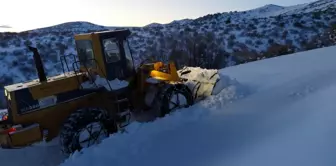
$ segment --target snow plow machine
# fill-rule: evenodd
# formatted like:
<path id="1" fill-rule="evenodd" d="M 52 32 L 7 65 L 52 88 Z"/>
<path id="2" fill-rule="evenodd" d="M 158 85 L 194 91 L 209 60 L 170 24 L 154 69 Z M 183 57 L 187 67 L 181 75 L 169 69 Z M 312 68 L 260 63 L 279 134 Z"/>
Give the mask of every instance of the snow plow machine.
<path id="1" fill-rule="evenodd" d="M 127 39 L 131 32 L 127 30 L 117 30 L 80 34 L 74 35 L 77 54 L 72 65 L 68 65 L 65 55 L 61 57 L 63 73 L 59 75 L 47 78 L 38 49 L 32 46 L 28 46 L 33 55 L 37 72 L 38 79 L 6 86 L 4 87 L 7 106 L 7 114 L 0 123 L 0 142 L 2 148 L 22 148 L 43 141 L 47 142 L 59 136 L 61 151 L 66 155 L 101 142 L 111 134 L 121 131 L 132 121 L 150 121 L 164 116 L 179 108 L 189 107 L 202 98 L 218 93 L 222 87 L 217 86 L 220 79 L 217 70 L 208 70 L 202 73 L 202 78 L 190 68 L 186 67 L 178 71 L 173 62 L 165 63 L 161 62 L 143 63 L 135 67 L 131 51 Z"/>

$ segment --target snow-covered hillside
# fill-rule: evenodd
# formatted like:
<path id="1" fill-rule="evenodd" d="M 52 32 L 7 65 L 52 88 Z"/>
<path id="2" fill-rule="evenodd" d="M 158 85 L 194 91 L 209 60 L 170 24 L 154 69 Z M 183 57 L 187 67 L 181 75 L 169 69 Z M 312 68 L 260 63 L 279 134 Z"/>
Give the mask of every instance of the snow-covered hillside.
<path id="1" fill-rule="evenodd" d="M 336 151 L 335 145 L 336 133 L 336 108 L 335 101 L 336 93 L 335 58 L 336 46 L 333 46 L 285 56 L 268 59 L 230 67 L 220 70 L 221 74 L 236 79 L 238 83 L 230 85 L 219 94 L 211 97 L 191 107 L 180 110 L 166 117 L 150 123 L 134 123 L 126 128 L 126 133 L 114 135 L 103 141 L 100 145 L 85 149 L 80 153 L 76 153 L 65 161 L 58 151 L 57 140 L 47 144 L 43 143 L 22 149 L 4 150 L 0 148 L 0 160 L 2 164 L 11 166 L 32 165 L 93 166 L 115 165 L 119 166 L 138 165 L 154 166 L 158 165 L 165 166 L 215 166 L 219 165 L 242 166 L 250 165 L 267 166 L 295 166 L 299 165 L 312 166 L 322 165 L 327 166 L 335 166 L 336 162 L 334 155 Z M 13 160 L 13 156 L 19 156 L 20 160 Z"/>
<path id="2" fill-rule="evenodd" d="M 175 60 L 180 68 L 184 65 L 199 66 L 206 68 L 220 68 L 271 57 L 333 45 L 328 36 L 331 31 L 336 28 L 336 0 L 321 0 L 312 3 L 286 7 L 268 5 L 255 9 L 239 12 L 230 12 L 211 14 L 195 19 L 188 19 L 173 21 L 168 24 L 153 24 L 143 27 L 126 27 L 133 32 L 130 41 L 135 60 L 137 64 L 145 58 L 150 57 L 159 60 Z M 0 33 L 0 72 L 0 86 L 37 78 L 32 55 L 24 45 L 36 45 L 42 55 L 48 77 L 58 74 L 62 71 L 59 55 L 70 55 L 75 54 L 73 35 L 78 33 L 118 29 L 123 27 L 110 27 L 84 22 L 71 22 L 19 33 Z"/>
<path id="3" fill-rule="evenodd" d="M 261 18 L 274 16 L 273 17 L 280 15 L 285 15 L 302 14 L 309 13 L 316 10 L 319 10 L 324 11 L 329 9 L 327 8 L 334 6 L 336 1 L 332 0 L 320 0 L 310 3 L 300 4 L 292 6 L 285 6 L 287 7 L 270 4 L 269 4 L 262 7 L 250 10 L 244 13 L 246 15 L 241 15 L 241 17 L 256 18 Z"/>

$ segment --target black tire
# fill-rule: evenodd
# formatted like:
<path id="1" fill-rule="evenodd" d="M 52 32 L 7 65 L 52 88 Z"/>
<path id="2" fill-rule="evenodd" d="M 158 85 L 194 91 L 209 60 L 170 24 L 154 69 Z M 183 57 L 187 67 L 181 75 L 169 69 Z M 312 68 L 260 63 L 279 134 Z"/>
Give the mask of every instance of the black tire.
<path id="1" fill-rule="evenodd" d="M 161 94 L 162 96 L 160 97 L 161 101 L 160 113 L 159 117 L 163 117 L 173 111 L 174 110 L 170 108 L 171 100 L 171 98 L 174 93 L 178 93 L 184 96 L 187 102 L 184 108 L 186 108 L 194 104 L 194 99 L 190 90 L 186 85 L 182 84 L 169 84 Z"/>
<path id="2" fill-rule="evenodd" d="M 116 132 L 117 130 L 116 124 L 111 121 L 105 111 L 101 109 L 97 108 L 85 108 L 76 111 L 72 113 L 64 123 L 62 129 L 61 127 L 60 136 L 60 141 L 62 153 L 65 155 L 69 155 L 75 152 L 75 151 L 79 151 L 83 148 L 80 144 L 79 141 L 79 137 L 78 135 L 82 129 L 85 129 L 88 125 L 92 123 L 97 122 L 100 124 L 103 131 L 99 131 L 104 133 L 103 137 L 104 136 L 108 137 L 110 133 Z M 90 138 L 91 140 L 91 135 Z"/>

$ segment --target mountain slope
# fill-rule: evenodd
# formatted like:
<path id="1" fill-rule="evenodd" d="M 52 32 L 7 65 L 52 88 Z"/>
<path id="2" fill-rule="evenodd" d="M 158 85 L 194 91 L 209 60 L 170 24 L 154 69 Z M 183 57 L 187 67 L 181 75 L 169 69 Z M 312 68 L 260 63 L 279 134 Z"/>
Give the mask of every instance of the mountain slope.
<path id="1" fill-rule="evenodd" d="M 332 41 L 328 39 L 329 32 L 336 28 L 336 1 L 326 0 L 321 0 L 316 2 L 289 7 L 284 7 L 273 5 L 267 5 L 260 8 L 247 11 L 211 14 L 197 19 L 186 19 L 172 22 L 168 24 L 155 24 L 143 27 L 126 27 L 132 31 L 129 41 L 137 64 L 149 57 L 158 60 L 175 60 L 179 68 L 184 65 L 193 66 L 200 66 L 206 68 L 220 68 L 271 57 L 333 45 Z M 43 59 L 48 77 L 62 72 L 62 67 L 58 56 L 65 55 L 71 59 L 71 55 L 75 54 L 73 35 L 78 33 L 116 29 L 123 27 L 108 27 L 85 22 L 71 22 L 20 33 L 0 33 L 0 65 L 2 69 L 0 73 L 0 85 L 6 85 L 37 78 L 32 55 L 24 45 L 34 45 L 38 47 Z M 70 67 L 73 62 L 69 61 Z"/>
<path id="2" fill-rule="evenodd" d="M 272 4 L 270 4 L 254 9 L 243 12 L 245 14 L 240 17 L 257 18 L 276 17 L 276 16 L 283 15 L 303 14 L 312 12 L 313 11 L 323 11 L 328 10 L 328 8 L 335 6 L 335 1 L 333 0 L 320 0 L 310 3 L 301 4 L 285 7 Z"/>

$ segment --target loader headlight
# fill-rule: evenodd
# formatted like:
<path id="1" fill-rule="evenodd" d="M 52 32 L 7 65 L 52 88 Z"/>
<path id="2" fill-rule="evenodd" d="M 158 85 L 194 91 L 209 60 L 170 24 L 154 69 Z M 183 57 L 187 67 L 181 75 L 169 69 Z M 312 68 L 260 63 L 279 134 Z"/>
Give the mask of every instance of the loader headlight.
<path id="1" fill-rule="evenodd" d="M 10 95 L 6 89 L 4 91 L 5 98 L 6 96 L 7 100 L 11 100 Z"/>
<path id="2" fill-rule="evenodd" d="M 8 100 L 11 100 L 11 96 L 10 93 L 7 93 L 6 95 Z"/>

